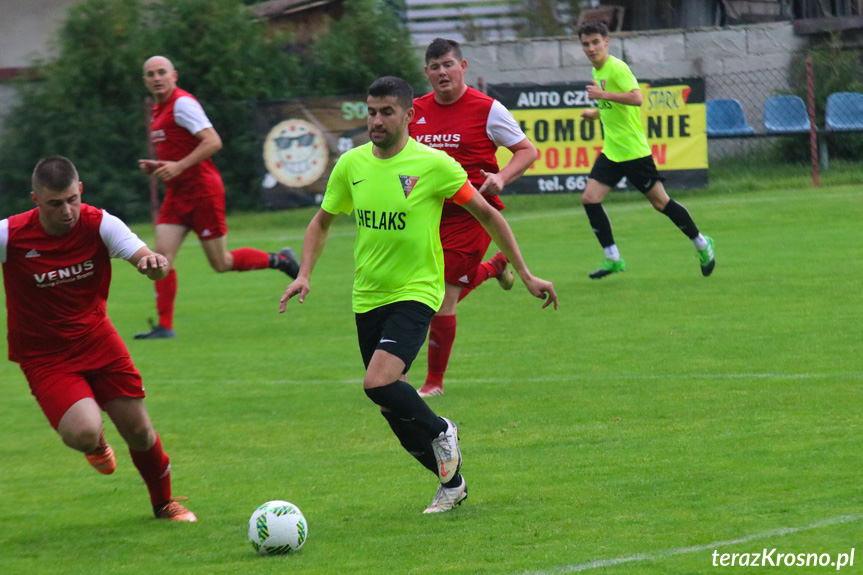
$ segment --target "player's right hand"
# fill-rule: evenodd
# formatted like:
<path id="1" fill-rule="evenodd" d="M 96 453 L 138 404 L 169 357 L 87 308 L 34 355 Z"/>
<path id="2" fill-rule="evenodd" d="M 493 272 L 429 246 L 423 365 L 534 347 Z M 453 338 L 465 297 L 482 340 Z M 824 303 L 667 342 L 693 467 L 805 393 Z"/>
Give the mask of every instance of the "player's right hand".
<path id="1" fill-rule="evenodd" d="M 159 167 L 159 163 L 157 160 L 145 159 L 139 159 L 138 161 L 141 171 L 147 174 L 151 174 Z"/>
<path id="2" fill-rule="evenodd" d="M 298 278 L 288 285 L 283 295 L 281 296 L 280 301 L 279 313 L 284 313 L 286 310 L 288 301 L 297 294 L 299 303 L 304 303 L 305 297 L 310 291 L 308 280 Z"/>
<path id="3" fill-rule="evenodd" d="M 593 121 L 599 118 L 599 110 L 595 108 L 586 108 L 581 111 L 581 117 L 588 120 Z"/>

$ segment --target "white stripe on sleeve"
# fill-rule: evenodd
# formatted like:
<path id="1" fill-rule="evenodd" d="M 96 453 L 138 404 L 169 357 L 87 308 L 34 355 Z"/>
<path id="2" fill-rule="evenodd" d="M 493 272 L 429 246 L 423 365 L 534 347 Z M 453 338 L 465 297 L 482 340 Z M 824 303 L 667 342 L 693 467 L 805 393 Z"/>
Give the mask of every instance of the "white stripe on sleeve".
<path id="1" fill-rule="evenodd" d="M 189 131 L 190 133 L 195 134 L 206 128 L 213 126 L 200 104 L 193 98 L 186 96 L 182 96 L 175 101 L 174 108 L 174 118 L 177 124 Z"/>
<path id="2" fill-rule="evenodd" d="M 8 233 L 8 219 L 0 220 L 0 263 L 5 263 L 7 255 Z"/>
<path id="3" fill-rule="evenodd" d="M 486 129 L 488 137 L 499 147 L 510 147 L 524 140 L 526 136 L 512 115 L 499 101 L 495 100 L 489 112 Z"/>
<path id="4" fill-rule="evenodd" d="M 142 247 L 146 245 L 135 233 L 131 231 L 127 225 L 118 218 L 103 210 L 103 217 L 100 226 L 100 234 L 104 243 L 108 249 L 110 257 L 128 260 Z"/>

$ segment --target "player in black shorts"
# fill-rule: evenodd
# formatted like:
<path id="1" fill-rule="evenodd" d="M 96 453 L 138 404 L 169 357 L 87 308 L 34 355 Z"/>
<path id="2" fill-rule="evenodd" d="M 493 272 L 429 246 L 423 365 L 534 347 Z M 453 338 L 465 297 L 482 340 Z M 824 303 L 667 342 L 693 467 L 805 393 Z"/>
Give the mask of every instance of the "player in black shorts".
<path id="1" fill-rule="evenodd" d="M 645 195 L 656 210 L 666 215 L 694 244 L 703 276 L 709 276 L 715 267 L 714 244 L 712 239 L 701 234 L 687 209 L 667 195 L 656 167 L 641 122 L 639 108 L 643 102 L 636 78 L 624 62 L 608 54 L 609 39 L 607 25 L 597 22 L 588 22 L 578 31 L 583 50 L 593 65 L 593 83 L 587 87 L 589 97 L 598 102 L 598 107 L 583 110 L 580 116 L 591 121 L 601 119 L 605 133 L 603 150 L 592 169 L 581 199 L 593 230 L 605 253 L 605 259 L 598 269 L 588 274 L 591 279 L 599 279 L 616 272 L 622 272 L 627 268 L 614 240 L 610 221 L 602 205 L 604 197 L 624 177 Z"/>

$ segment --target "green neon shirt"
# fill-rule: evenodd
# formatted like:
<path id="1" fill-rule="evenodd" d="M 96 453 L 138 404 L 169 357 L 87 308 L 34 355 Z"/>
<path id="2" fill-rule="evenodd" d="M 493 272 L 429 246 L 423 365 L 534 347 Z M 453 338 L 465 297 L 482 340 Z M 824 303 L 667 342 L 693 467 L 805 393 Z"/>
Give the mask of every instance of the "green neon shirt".
<path id="1" fill-rule="evenodd" d="M 633 160 L 651 155 L 651 150 L 642 126 L 639 107 L 622 104 L 605 100 L 598 100 L 600 115 L 604 131 L 603 153 L 612 161 L 619 162 Z M 616 93 L 626 93 L 639 88 L 637 80 L 626 63 L 611 55 L 600 70 L 593 69 L 593 77 L 603 90 Z"/>
<path id="2" fill-rule="evenodd" d="M 444 263 L 439 231 L 443 202 L 457 193 L 467 180 L 466 173 L 459 164 L 444 152 L 420 144 L 410 137 L 405 148 L 391 159 L 379 159 L 373 156 L 371 142 L 347 152 L 340 157 L 329 179 L 321 208 L 331 214 L 355 212 L 358 230 L 354 249 L 355 269 L 352 303 L 354 312 L 363 313 L 390 303 L 409 300 L 424 303 L 436 311 L 440 308 L 444 293 Z"/>

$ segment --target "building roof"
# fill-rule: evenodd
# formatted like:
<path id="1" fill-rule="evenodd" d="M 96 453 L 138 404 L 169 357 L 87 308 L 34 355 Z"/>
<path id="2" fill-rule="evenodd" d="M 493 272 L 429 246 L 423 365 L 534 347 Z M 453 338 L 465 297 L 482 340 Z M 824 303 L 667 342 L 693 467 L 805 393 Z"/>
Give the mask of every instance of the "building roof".
<path id="1" fill-rule="evenodd" d="M 317 7 L 330 4 L 343 2 L 341 0 L 271 0 L 250 6 L 249 8 L 257 17 L 265 19 L 270 19 L 308 10 Z"/>

